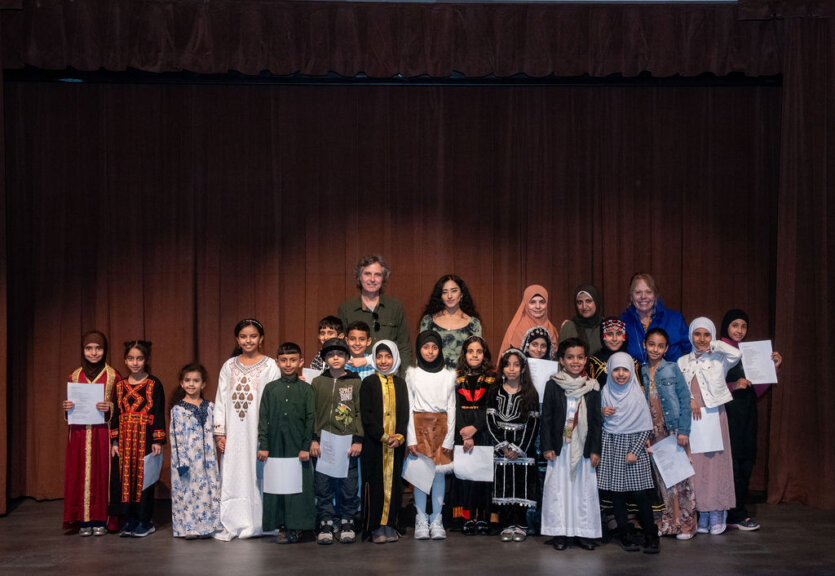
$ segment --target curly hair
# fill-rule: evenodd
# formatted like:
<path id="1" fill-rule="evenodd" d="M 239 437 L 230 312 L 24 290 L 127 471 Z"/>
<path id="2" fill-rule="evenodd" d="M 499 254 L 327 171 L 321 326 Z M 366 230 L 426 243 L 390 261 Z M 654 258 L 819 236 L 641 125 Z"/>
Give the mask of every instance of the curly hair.
<path id="1" fill-rule="evenodd" d="M 453 274 L 448 274 L 441 277 L 434 286 L 429 300 L 422 315 L 431 317 L 438 313 L 443 311 L 446 307 L 442 299 L 442 293 L 444 285 L 448 281 L 452 281 L 456 283 L 461 291 L 460 307 L 463 312 L 473 318 L 480 318 L 476 309 L 468 287 L 461 277 Z"/>
<path id="2" fill-rule="evenodd" d="M 474 335 L 467 338 L 462 344 L 461 353 L 458 358 L 456 368 L 457 372 L 465 374 L 469 373 L 478 374 L 489 372 L 493 370 L 492 357 L 488 344 L 483 338 Z M 472 343 L 477 343 L 481 344 L 484 353 L 482 363 L 477 369 L 471 368 L 466 361 L 466 355 L 468 348 Z"/>
<path id="3" fill-rule="evenodd" d="M 391 273 L 391 270 L 383 258 L 383 257 L 377 254 L 370 254 L 362 257 L 357 263 L 354 271 L 357 288 L 362 289 L 362 285 L 361 280 L 363 269 L 375 263 L 379 264 L 382 269 L 382 283 L 380 292 L 382 293 L 383 289 L 385 286 Z"/>

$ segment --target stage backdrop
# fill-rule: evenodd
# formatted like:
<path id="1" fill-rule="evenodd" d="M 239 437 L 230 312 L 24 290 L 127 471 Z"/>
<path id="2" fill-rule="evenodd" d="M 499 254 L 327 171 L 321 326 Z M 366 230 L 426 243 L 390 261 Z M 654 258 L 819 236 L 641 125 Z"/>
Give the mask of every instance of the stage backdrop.
<path id="1" fill-rule="evenodd" d="M 213 399 L 218 369 L 234 347 L 233 328 L 238 319 L 254 315 L 266 325 L 268 354 L 284 339 L 301 343 L 308 361 L 317 353 L 316 322 L 356 292 L 352 271 L 358 256 L 379 251 L 394 269 L 387 291 L 405 302 L 412 338 L 434 282 L 443 273 L 456 272 L 470 284 L 491 346 L 495 350 L 527 284 L 540 282 L 552 292 L 551 320 L 571 318 L 574 285 L 589 280 L 603 288 L 606 313 L 619 314 L 627 304 L 628 280 L 636 270 L 654 272 L 666 304 L 692 318 L 703 313 L 719 321 L 726 307 L 744 307 L 752 316 L 752 337 L 768 337 L 774 298 L 780 87 L 675 88 L 665 87 L 262 87 L 6 83 L 10 259 L 10 317 L 13 426 L 11 439 L 11 494 L 48 498 L 61 497 L 65 427 L 60 408 L 67 374 L 80 363 L 79 334 L 92 327 L 105 331 L 111 339 L 110 362 L 124 372 L 121 342 L 139 337 L 153 341 L 152 369 L 171 393 L 179 367 L 195 358 L 205 364 L 213 378 L 206 395 Z"/>

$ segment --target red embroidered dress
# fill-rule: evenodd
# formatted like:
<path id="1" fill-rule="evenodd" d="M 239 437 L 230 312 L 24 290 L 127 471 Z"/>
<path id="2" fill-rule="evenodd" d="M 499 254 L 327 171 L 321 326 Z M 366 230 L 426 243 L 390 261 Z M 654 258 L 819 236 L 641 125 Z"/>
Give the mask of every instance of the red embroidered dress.
<path id="1" fill-rule="evenodd" d="M 144 477 L 144 456 L 151 452 L 151 443 L 164 444 L 166 439 L 164 408 L 165 401 L 162 383 L 155 377 L 150 375 L 138 384 L 133 384 L 127 379 L 123 379 L 116 384 L 114 413 L 111 423 L 111 440 L 118 440 L 120 469 L 119 473 L 120 489 L 120 501 L 124 503 L 137 502 L 141 500 Z"/>
<path id="2" fill-rule="evenodd" d="M 105 423 L 94 425 L 69 425 L 65 455 L 64 528 L 70 528 L 74 523 L 108 522 L 108 482 L 110 466 L 108 430 L 109 426 Z M 122 378 L 110 365 L 106 365 L 92 383 L 104 384 L 105 388 L 103 400 L 111 402 L 115 383 Z M 76 383 L 90 383 L 80 367 L 69 376 L 68 381 Z M 105 420 L 111 418 L 112 410 L 105 414 Z"/>

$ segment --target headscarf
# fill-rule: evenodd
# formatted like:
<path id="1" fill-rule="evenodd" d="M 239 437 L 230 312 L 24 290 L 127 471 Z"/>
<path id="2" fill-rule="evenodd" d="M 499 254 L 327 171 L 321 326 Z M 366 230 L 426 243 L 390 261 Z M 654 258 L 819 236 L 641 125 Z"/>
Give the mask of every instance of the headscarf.
<path id="1" fill-rule="evenodd" d="M 577 425 L 572 434 L 570 444 L 570 471 L 573 478 L 576 468 L 582 457 L 588 432 L 588 419 L 586 402 L 582 402 L 578 407 L 576 415 Z M 563 389 L 567 398 L 579 398 L 592 390 L 600 390 L 597 380 L 588 377 L 585 373 L 576 377 L 572 377 L 565 370 L 560 370 L 553 378 L 556 384 Z"/>
<path id="2" fill-rule="evenodd" d="M 696 346 L 693 340 L 693 334 L 695 330 L 700 328 L 708 330 L 711 335 L 712 340 L 716 340 L 716 332 L 714 323 L 709 319 L 705 317 L 698 317 L 691 322 L 689 326 L 689 339 L 693 348 L 693 352 L 696 352 Z"/>
<path id="3" fill-rule="evenodd" d="M 634 361 L 630 355 L 624 352 L 616 352 L 609 359 L 607 363 L 608 381 L 601 394 L 601 407 L 611 406 L 617 409 L 614 415 L 604 419 L 603 430 L 613 434 L 627 434 L 652 430 L 652 420 L 646 399 L 640 387 L 635 372 Z M 627 369 L 630 373 L 630 379 L 623 385 L 618 385 L 613 376 L 613 371 L 618 368 Z"/>
<path id="4" fill-rule="evenodd" d="M 401 361 L 398 348 L 396 344 L 390 340 L 380 340 L 373 345 L 369 363 L 375 371 L 385 376 L 396 374 L 399 370 Z M 376 360 L 377 351 L 387 351 L 393 356 L 393 363 L 391 368 L 387 371 L 383 372 L 377 367 Z"/>
<path id="5" fill-rule="evenodd" d="M 528 330 L 536 326 L 542 326 L 550 333 L 552 343 L 558 341 L 558 332 L 556 328 L 549 320 L 547 307 L 549 300 L 548 292 L 542 285 L 532 285 L 527 287 L 524 292 L 522 300 L 515 314 L 508 327 L 501 345 L 501 353 L 509 348 L 521 346 L 523 338 Z M 546 308 L 545 317 L 538 320 L 534 319 L 527 315 L 527 306 L 530 300 L 537 295 L 543 297 L 546 303 Z"/>
<path id="6" fill-rule="evenodd" d="M 720 337 L 727 340 L 730 343 L 736 347 L 738 347 L 736 342 L 729 336 L 728 330 L 731 323 L 736 320 L 741 319 L 745 321 L 748 325 L 749 319 L 747 313 L 740 309 L 732 309 L 727 311 L 723 318 L 720 331 Z"/>
<path id="7" fill-rule="evenodd" d="M 553 343 L 551 339 L 551 335 L 546 329 L 541 326 L 536 326 L 527 331 L 522 341 L 521 347 L 522 351 L 526 357 L 530 357 L 528 353 L 531 342 L 536 339 L 541 338 L 545 339 L 547 346 L 546 353 L 543 359 L 552 360 L 554 354 Z"/>
<path id="8" fill-rule="evenodd" d="M 628 350 L 627 332 L 625 323 L 618 317 L 611 316 L 603 319 L 600 325 L 600 331 L 601 349 L 593 355 L 602 362 L 607 362 L 614 353 Z M 612 351 L 605 343 L 604 335 L 605 331 L 614 327 L 619 327 L 624 334 L 624 338 L 620 347 L 616 351 Z"/>
<path id="9" fill-rule="evenodd" d="M 418 367 L 428 372 L 433 373 L 439 372 L 444 368 L 445 364 L 442 345 L 442 340 L 439 334 L 432 330 L 425 330 L 418 334 L 416 341 L 417 363 Z M 432 363 L 428 362 L 421 356 L 421 347 L 430 342 L 434 342 L 438 348 L 438 355 Z"/>
<path id="10" fill-rule="evenodd" d="M 602 301 L 597 288 L 591 284 L 581 284 L 575 290 L 575 295 L 573 304 L 576 312 L 576 300 L 579 295 L 584 293 L 589 295 L 594 301 L 596 308 L 594 315 L 588 318 L 584 318 L 577 312 L 572 320 L 576 326 L 586 329 L 596 328 L 601 323 Z"/>
<path id="11" fill-rule="evenodd" d="M 81 358 L 82 370 L 88 381 L 92 382 L 101 372 L 104 368 L 106 364 L 106 358 L 108 351 L 108 344 L 106 336 L 101 332 L 96 330 L 92 330 L 85 333 L 82 337 L 82 353 Z M 84 350 L 85 346 L 92 343 L 99 344 L 103 349 L 102 359 L 96 363 L 92 363 L 87 360 L 84 354 Z"/>

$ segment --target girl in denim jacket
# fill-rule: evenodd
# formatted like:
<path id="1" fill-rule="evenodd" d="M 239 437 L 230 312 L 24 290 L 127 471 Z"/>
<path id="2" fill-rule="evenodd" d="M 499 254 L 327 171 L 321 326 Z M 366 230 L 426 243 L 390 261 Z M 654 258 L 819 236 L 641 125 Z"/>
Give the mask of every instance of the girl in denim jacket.
<path id="1" fill-rule="evenodd" d="M 690 394 L 684 376 L 676 363 L 667 361 L 663 358 L 669 346 L 669 336 L 663 328 L 651 328 L 647 333 L 644 342 L 644 346 L 648 360 L 642 367 L 644 390 L 649 405 L 653 426 L 650 436 L 650 444 L 654 444 L 671 435 L 676 435 L 678 445 L 688 449 L 691 420 Z M 691 479 L 687 479 L 667 489 L 657 469 L 654 467 L 655 479 L 665 505 L 663 513 L 656 513 L 656 521 L 662 535 L 674 535 L 681 540 L 687 540 L 695 536 L 697 525 L 696 503 Z"/>

